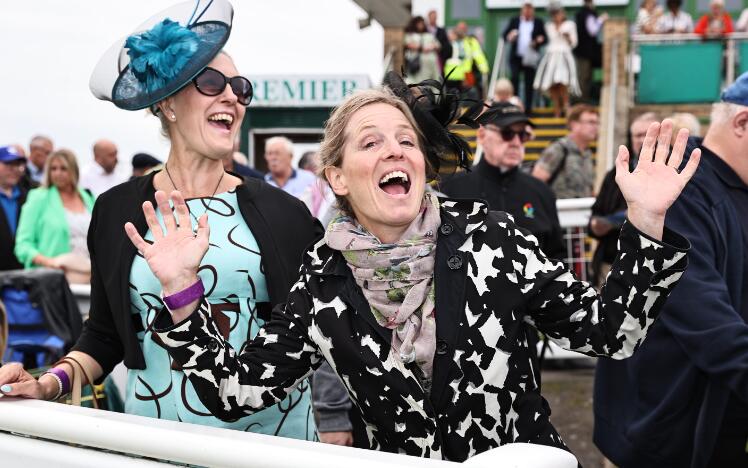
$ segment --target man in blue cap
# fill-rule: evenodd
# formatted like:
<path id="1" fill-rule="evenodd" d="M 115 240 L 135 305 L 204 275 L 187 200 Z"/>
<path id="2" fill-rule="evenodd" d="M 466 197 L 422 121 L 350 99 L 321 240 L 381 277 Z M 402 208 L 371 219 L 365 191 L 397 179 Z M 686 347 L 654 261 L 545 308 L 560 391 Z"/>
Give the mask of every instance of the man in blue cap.
<path id="1" fill-rule="evenodd" d="M 630 359 L 618 362 L 601 358 L 598 362 L 594 395 L 595 427 L 594 440 L 603 453 L 619 467 L 748 467 L 748 76 L 747 72 L 725 91 L 711 112 L 711 125 L 704 139 L 692 138 L 687 154 L 696 146 L 702 149 L 701 163 L 695 176 L 667 213 L 666 226 L 684 234 L 692 243 L 688 268 L 638 352 Z"/>
<path id="2" fill-rule="evenodd" d="M 27 192 L 19 184 L 24 174 L 26 165 L 26 158 L 13 146 L 1 146 L 0 152 L 0 271 L 16 269 L 21 269 L 22 265 L 18 261 L 13 252 L 15 241 L 15 234 L 22 205 L 25 201 Z"/>

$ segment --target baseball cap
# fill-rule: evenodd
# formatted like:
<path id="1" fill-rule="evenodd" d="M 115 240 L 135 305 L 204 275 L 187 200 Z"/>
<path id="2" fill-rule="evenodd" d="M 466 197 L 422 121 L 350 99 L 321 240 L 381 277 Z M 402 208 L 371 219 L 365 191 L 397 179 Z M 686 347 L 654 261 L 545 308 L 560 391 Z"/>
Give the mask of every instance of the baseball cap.
<path id="1" fill-rule="evenodd" d="M 513 104 L 505 102 L 500 102 L 492 105 L 481 114 L 476 120 L 479 124 L 484 125 L 490 124 L 499 127 L 505 127 L 517 123 L 525 123 L 534 127 L 534 125 L 530 119 L 521 108 Z"/>
<path id="2" fill-rule="evenodd" d="M 163 163 L 160 160 L 147 153 L 136 153 L 133 157 L 131 162 L 133 169 L 145 169 L 157 166 Z"/>
<path id="3" fill-rule="evenodd" d="M 721 101 L 724 102 L 732 103 L 744 106 L 748 106 L 748 72 L 741 74 L 727 89 L 726 87 L 721 96 Z"/>
<path id="4" fill-rule="evenodd" d="M 16 161 L 21 160 L 25 161 L 26 160 L 25 156 L 21 155 L 16 149 L 15 147 L 11 146 L 2 146 L 0 149 L 0 162 L 4 163 L 8 163 Z"/>

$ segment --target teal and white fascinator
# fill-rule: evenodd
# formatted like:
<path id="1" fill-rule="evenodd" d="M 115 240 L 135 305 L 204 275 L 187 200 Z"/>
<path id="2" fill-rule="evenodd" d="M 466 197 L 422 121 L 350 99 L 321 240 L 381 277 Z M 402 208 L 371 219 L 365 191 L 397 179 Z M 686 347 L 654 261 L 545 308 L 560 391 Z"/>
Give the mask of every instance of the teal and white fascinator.
<path id="1" fill-rule="evenodd" d="M 129 35 L 113 44 L 99 61 L 90 78 L 89 87 L 97 98 L 113 102 L 118 107 L 128 110 L 136 110 L 150 107 L 181 89 L 206 67 L 221 50 L 228 39 L 232 27 L 233 8 L 227 0 L 192 0 L 175 5 L 152 17 L 137 28 Z"/>

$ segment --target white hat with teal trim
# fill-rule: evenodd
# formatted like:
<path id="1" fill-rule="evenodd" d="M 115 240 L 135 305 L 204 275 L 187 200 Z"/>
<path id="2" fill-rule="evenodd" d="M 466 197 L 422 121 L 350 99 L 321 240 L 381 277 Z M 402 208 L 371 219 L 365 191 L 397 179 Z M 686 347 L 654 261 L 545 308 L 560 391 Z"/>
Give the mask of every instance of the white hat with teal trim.
<path id="1" fill-rule="evenodd" d="M 97 98 L 113 102 L 118 107 L 128 110 L 136 110 L 150 107 L 181 89 L 206 67 L 222 49 L 229 37 L 232 25 L 233 9 L 227 0 L 192 0 L 175 5 L 150 18 L 126 37 L 116 42 L 99 61 L 90 78 L 89 87 Z"/>

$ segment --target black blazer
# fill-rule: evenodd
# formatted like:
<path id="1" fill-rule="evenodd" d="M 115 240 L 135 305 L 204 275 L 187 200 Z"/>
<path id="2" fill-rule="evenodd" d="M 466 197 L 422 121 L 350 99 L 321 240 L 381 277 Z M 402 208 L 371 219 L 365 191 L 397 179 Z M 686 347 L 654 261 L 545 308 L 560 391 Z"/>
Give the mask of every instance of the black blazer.
<path id="1" fill-rule="evenodd" d="M 146 199 L 155 204 L 153 181 L 154 173 L 145 176 L 136 178 L 110 189 L 98 198 L 94 207 L 88 235 L 88 243 L 92 266 L 90 314 L 79 339 L 73 349 L 90 354 L 101 366 L 106 376 L 120 360 L 129 368 L 145 369 L 145 360 L 138 342 L 130 308 L 129 289 L 130 270 L 136 251 L 124 230 L 124 223 L 132 221 L 142 236 L 149 230 L 141 207 Z M 300 200 L 257 179 L 249 179 L 235 190 L 241 214 L 257 241 L 263 256 L 262 266 L 266 277 L 271 306 L 285 302 L 289 289 L 297 278 L 302 256 L 308 245 L 323 234 L 322 227 Z"/>
<path id="2" fill-rule="evenodd" d="M 547 37 L 543 22 L 539 18 L 535 17 L 534 20 L 534 24 L 532 34 L 532 40 L 536 41 L 538 37 L 543 37 L 543 45 L 547 44 Z M 502 35 L 505 41 L 507 40 L 508 33 L 514 29 L 519 30 L 520 20 L 520 16 L 511 18 Z M 518 59 L 517 50 L 517 39 L 511 43 L 510 56 L 511 59 Z"/>
<path id="3" fill-rule="evenodd" d="M 0 271 L 10 270 L 23 269 L 23 265 L 18 261 L 14 253 L 15 235 L 11 233 L 10 228 L 6 214 L 4 210 L 0 208 Z M 25 203 L 28 191 L 24 188 L 20 188 L 21 192 L 18 202 L 18 208 L 15 221 L 17 225 L 19 219 L 22 205 Z"/>

